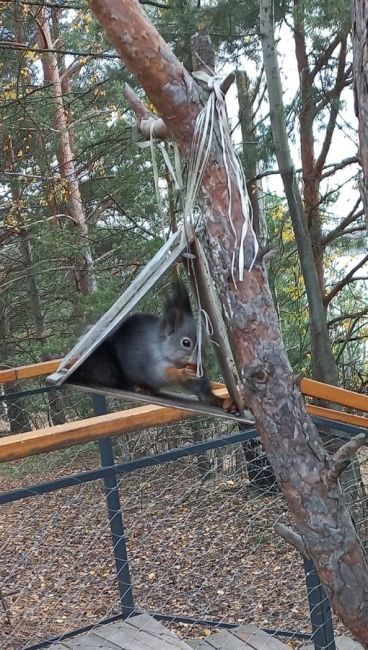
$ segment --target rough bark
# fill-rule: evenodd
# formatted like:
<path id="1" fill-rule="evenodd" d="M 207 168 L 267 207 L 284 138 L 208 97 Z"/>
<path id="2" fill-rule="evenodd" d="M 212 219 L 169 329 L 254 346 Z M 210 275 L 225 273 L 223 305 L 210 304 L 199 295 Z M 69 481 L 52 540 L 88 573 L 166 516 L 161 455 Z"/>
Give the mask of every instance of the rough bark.
<path id="1" fill-rule="evenodd" d="M 310 318 L 310 334 L 312 354 L 312 366 L 313 378 L 333 384 L 338 384 L 337 368 L 331 349 L 325 311 L 315 262 L 312 243 L 296 179 L 295 170 L 291 157 L 288 140 L 282 95 L 281 81 L 273 29 L 272 0 L 262 0 L 260 22 L 263 55 L 269 99 L 271 124 L 276 156 L 284 187 L 294 231 L 308 302 Z"/>
<path id="2" fill-rule="evenodd" d="M 360 188 L 365 214 L 367 228 L 368 230 L 368 118 L 368 0 L 353 0 L 352 6 L 353 12 L 353 28 L 352 32 L 353 48 L 353 63 L 355 106 L 355 111 L 359 121 L 359 148 L 358 155 L 362 170 L 362 179 Z"/>
<path id="3" fill-rule="evenodd" d="M 315 428 L 306 414 L 302 397 L 295 383 L 283 345 L 264 267 L 259 259 L 251 272 L 246 272 L 244 281 L 235 289 L 230 274 L 234 237 L 227 216 L 227 179 L 219 146 L 220 138 L 214 138 L 213 148 L 203 180 L 204 213 L 209 261 L 217 281 L 243 384 L 244 397 L 253 412 L 262 441 L 289 506 L 293 513 L 299 533 L 337 613 L 357 638 L 368 648 L 368 574 L 364 556 L 349 513 L 345 506 L 338 481 L 326 479 L 332 462 L 322 446 Z M 195 120 L 201 107 L 201 90 L 150 23 L 137 0 L 89 0 L 92 9 L 127 66 L 137 78 L 158 110 L 185 157 L 189 156 Z M 233 197 L 233 222 L 239 234 L 243 223 L 239 198 L 235 183 L 231 177 Z M 253 255 L 253 240 L 247 236 L 245 243 L 245 265 L 249 265 Z M 284 174 L 290 174 L 290 169 L 283 168 Z"/>
<path id="4" fill-rule="evenodd" d="M 93 292 L 97 288 L 92 256 L 90 248 L 88 228 L 75 167 L 67 118 L 64 105 L 62 84 L 57 57 L 52 51 L 52 41 L 46 8 L 41 8 L 37 13 L 37 35 L 39 47 L 50 50 L 42 54 L 42 62 L 45 84 L 50 86 L 55 113 L 54 120 L 55 128 L 58 134 L 59 142 L 57 154 L 60 174 L 64 181 L 67 192 L 70 216 L 78 232 L 81 255 L 76 259 L 75 274 L 77 285 L 81 293 L 86 295 Z"/>

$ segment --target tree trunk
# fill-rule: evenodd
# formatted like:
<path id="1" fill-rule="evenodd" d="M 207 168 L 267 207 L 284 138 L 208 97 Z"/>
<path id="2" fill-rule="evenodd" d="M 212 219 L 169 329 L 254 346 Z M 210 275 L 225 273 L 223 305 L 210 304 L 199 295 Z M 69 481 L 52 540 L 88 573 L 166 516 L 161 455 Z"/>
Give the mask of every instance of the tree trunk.
<path id="1" fill-rule="evenodd" d="M 9 433 L 15 434 L 25 432 L 31 430 L 31 424 L 25 402 L 22 398 L 11 400 L 3 400 L 6 405 L 4 417 L 9 423 Z M 0 298 L 0 369 L 7 369 L 11 355 L 11 351 L 8 344 L 9 334 L 9 322 L 6 305 L 4 299 Z M 21 389 L 19 382 L 10 382 L 3 384 L 2 394 L 7 395 L 20 391 Z M 7 431 L 1 431 L 0 435 L 7 435 Z"/>
<path id="2" fill-rule="evenodd" d="M 29 289 L 29 302 L 35 325 L 35 338 L 41 341 L 46 337 L 43 315 L 37 281 L 33 266 L 33 260 L 30 237 L 25 218 L 25 206 L 22 205 L 22 199 L 17 179 L 14 174 L 16 167 L 12 138 L 6 135 L 3 148 L 8 169 L 11 173 L 9 182 L 13 205 L 14 216 L 17 226 L 19 241 L 19 248 L 23 266 L 26 273 Z"/>
<path id="3" fill-rule="evenodd" d="M 82 294 L 87 295 L 95 291 L 97 287 L 92 255 L 89 243 L 89 233 L 74 162 L 67 119 L 64 106 L 62 84 L 56 54 L 52 51 L 52 42 L 46 9 L 41 7 L 37 14 L 37 35 L 39 47 L 50 50 L 41 55 L 44 74 L 44 85 L 50 85 L 55 113 L 54 121 L 59 140 L 59 145 L 57 153 L 60 174 L 64 181 L 67 192 L 70 215 L 78 232 L 81 255 L 77 256 L 75 263 L 75 274 L 79 290 Z"/>
<path id="4" fill-rule="evenodd" d="M 208 164 L 203 177 L 204 215 L 210 263 L 216 278 L 242 379 L 244 396 L 254 415 L 263 444 L 289 506 L 294 515 L 305 551 L 312 559 L 335 610 L 357 638 L 368 647 L 368 571 L 350 514 L 345 506 L 337 476 L 341 466 L 325 453 L 315 428 L 306 414 L 302 397 L 295 383 L 282 341 L 264 267 L 259 258 L 251 272 L 246 272 L 244 281 L 234 287 L 230 273 L 234 243 L 234 236 L 228 218 L 228 177 L 222 162 L 220 134 L 215 134 Z M 202 90 L 177 59 L 151 24 L 137 0 L 90 0 L 90 5 L 126 65 L 137 78 L 162 117 L 185 157 L 189 158 L 196 117 L 201 109 Z M 243 221 L 240 199 L 233 173 L 229 170 L 233 199 L 232 208 L 233 222 L 239 242 Z M 254 253 L 253 238 L 248 234 L 244 245 L 245 265 L 249 266 Z"/>
<path id="5" fill-rule="evenodd" d="M 238 71 L 236 77 L 239 107 L 239 120 L 241 128 L 243 147 L 243 157 L 246 179 L 253 179 L 258 173 L 257 141 L 253 117 L 253 104 L 249 79 L 244 71 Z M 249 481 L 252 486 L 266 492 L 278 490 L 275 476 L 258 438 L 243 442 L 243 449 L 246 462 Z M 266 229 L 261 209 L 259 192 L 256 182 L 248 181 L 247 185 L 248 193 L 252 208 L 253 224 L 260 245 L 265 247 L 267 238 Z"/>
<path id="6" fill-rule="evenodd" d="M 252 93 L 248 76 L 244 71 L 237 71 L 236 75 L 239 109 L 239 120 L 241 129 L 242 137 L 243 159 L 246 179 L 254 179 L 258 172 L 258 163 L 257 140 L 253 116 L 253 104 Z M 262 212 L 260 201 L 260 195 L 256 180 L 248 180 L 247 185 L 248 193 L 252 209 L 253 221 L 253 226 L 259 242 L 261 246 L 265 246 L 267 237 L 265 221 Z"/>
<path id="7" fill-rule="evenodd" d="M 358 154 L 362 170 L 362 179 L 360 188 L 365 214 L 367 228 L 368 230 L 368 134 L 367 130 L 368 120 L 368 0 L 353 0 L 353 28 L 352 32 L 353 48 L 353 67 L 354 79 L 355 111 L 359 121 L 359 150 Z"/>
<path id="8" fill-rule="evenodd" d="M 308 300 L 310 319 L 310 333 L 312 353 L 312 364 L 313 378 L 332 384 L 338 384 L 338 376 L 336 364 L 331 349 L 326 318 L 314 256 L 313 248 L 296 179 L 295 169 L 291 158 L 286 127 L 280 75 L 273 29 L 272 0 L 262 0 L 260 20 L 262 47 L 270 107 L 271 124 L 276 156 L 283 183 L 296 240 L 297 247 Z"/>

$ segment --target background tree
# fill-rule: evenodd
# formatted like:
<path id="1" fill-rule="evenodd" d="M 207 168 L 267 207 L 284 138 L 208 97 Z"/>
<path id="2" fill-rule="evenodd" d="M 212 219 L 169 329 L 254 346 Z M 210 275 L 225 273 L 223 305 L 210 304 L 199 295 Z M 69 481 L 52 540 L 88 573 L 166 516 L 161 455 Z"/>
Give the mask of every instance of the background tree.
<path id="1" fill-rule="evenodd" d="M 359 160 L 362 167 L 363 176 L 361 186 L 361 193 L 365 214 L 367 227 L 368 229 L 368 139 L 366 126 L 368 119 L 368 78 L 367 64 L 368 30 L 367 26 L 368 22 L 368 5 L 366 1 L 353 0 L 352 6 L 353 18 L 353 27 L 352 31 L 353 49 L 354 56 L 353 61 L 355 104 L 355 110 L 359 123 Z"/>

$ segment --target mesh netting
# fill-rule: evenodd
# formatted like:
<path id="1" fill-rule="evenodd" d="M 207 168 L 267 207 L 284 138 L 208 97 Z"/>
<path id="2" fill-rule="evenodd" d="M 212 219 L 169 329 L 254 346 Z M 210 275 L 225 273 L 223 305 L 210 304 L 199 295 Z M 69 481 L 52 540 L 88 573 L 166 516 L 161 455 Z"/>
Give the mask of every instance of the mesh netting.
<path id="1" fill-rule="evenodd" d="M 2 557 L 0 568 L 0 645 L 5 650 L 18 650 L 121 614 L 131 598 L 136 609 L 179 619 L 164 623 L 184 639 L 205 635 L 222 622 L 238 624 L 254 623 L 275 633 L 286 630 L 292 633 L 287 643 L 297 647 L 303 643 L 295 632 L 312 632 L 303 563 L 299 554 L 275 534 L 274 525 L 279 521 L 292 526 L 292 521 L 283 497 L 276 488 L 259 443 L 249 448 L 249 441 L 230 443 L 191 455 L 192 445 L 239 433 L 239 428 L 231 423 L 193 416 L 177 423 L 118 436 L 102 444 L 122 466 L 114 489 L 114 477 L 94 477 L 89 473 L 87 482 L 82 474 L 101 468 L 101 449 L 97 441 L 0 465 L 1 493 L 73 477 L 73 481 L 41 495 L 37 486 L 29 496 L 0 506 L 0 530 Z M 94 414 L 90 397 L 69 391 L 57 396 L 65 422 Z M 33 422 L 47 424 L 50 420 L 49 394 L 23 396 L 21 404 Z M 366 484 L 367 453 L 364 449 L 359 455 L 361 474 Z M 162 454 L 183 448 L 190 455 L 169 459 Z M 123 512 L 125 538 L 116 537 Z M 108 410 L 121 408 L 121 402 L 108 400 Z M 111 535 L 107 504 L 107 494 L 115 537 Z M 124 564 L 124 539 L 126 544 L 128 565 Z M 5 410 L 4 421 L 9 420 L 9 411 Z M 123 569 L 117 580 L 117 567 Z"/>

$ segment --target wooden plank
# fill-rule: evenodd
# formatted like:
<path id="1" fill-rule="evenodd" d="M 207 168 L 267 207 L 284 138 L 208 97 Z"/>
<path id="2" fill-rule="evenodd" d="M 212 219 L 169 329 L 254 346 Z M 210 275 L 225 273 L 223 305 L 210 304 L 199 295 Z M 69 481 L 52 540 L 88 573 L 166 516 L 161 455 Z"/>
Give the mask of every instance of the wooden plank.
<path id="1" fill-rule="evenodd" d="M 311 379 L 303 378 L 300 384 L 301 391 L 304 395 L 325 400 L 331 402 L 344 406 L 368 412 L 368 395 L 365 395 L 341 388 L 322 383 Z"/>
<path id="2" fill-rule="evenodd" d="M 32 455 L 69 447 L 101 438 L 137 431 L 152 426 L 157 426 L 180 421 L 196 414 L 191 411 L 187 411 L 155 405 L 146 405 L 138 407 L 74 422 L 36 430 L 29 432 L 7 436 L 0 438 L 0 462 L 20 459 Z M 364 428 L 368 428 L 368 418 L 311 405 L 307 405 L 308 413 L 333 420 L 347 423 Z"/>
<path id="3" fill-rule="evenodd" d="M 137 627 L 132 626 L 127 622 L 122 622 L 113 624 L 103 627 L 103 626 L 96 630 L 96 634 L 109 643 L 112 643 L 122 650 L 172 650 L 179 647 L 176 642 L 179 639 L 173 633 L 169 639 L 166 635 L 165 640 L 162 634 L 143 630 Z"/>
<path id="4" fill-rule="evenodd" d="M 69 638 L 63 641 L 62 650 L 66 649 L 70 650 L 121 650 L 121 647 L 113 644 L 104 640 L 104 639 L 92 632 L 74 637 Z M 57 646 L 51 646 L 50 650 L 58 650 Z"/>
<path id="5" fill-rule="evenodd" d="M 224 630 L 210 635 L 206 640 L 208 644 L 211 649 L 226 650 L 248 650 L 249 647 L 246 642 L 242 641 L 232 633 Z"/>
<path id="6" fill-rule="evenodd" d="M 368 418 L 340 411 L 335 411 L 331 409 L 326 408 L 313 405 L 307 405 L 306 409 L 309 414 L 336 421 L 345 423 L 364 428 L 368 428 Z"/>
<path id="7" fill-rule="evenodd" d="M 240 381 L 239 374 L 235 362 L 229 340 L 227 329 L 223 319 L 221 304 L 211 277 L 206 256 L 199 240 L 195 235 L 192 244 L 192 250 L 194 254 L 193 265 L 195 272 L 190 277 L 194 295 L 196 299 L 198 293 L 201 303 L 200 307 L 205 309 L 210 318 L 213 332 L 210 338 L 214 343 L 213 348 L 226 386 L 232 399 L 237 405 L 239 412 L 244 411 L 244 405 L 243 400 L 238 388 Z"/>
<path id="8" fill-rule="evenodd" d="M 303 378 L 300 385 L 301 391 L 306 396 L 323 399 L 344 406 L 368 412 L 368 396 L 344 389 L 336 387 L 309 379 Z M 26 365 L 15 368 L 0 370 L 0 384 L 7 383 L 13 381 L 47 375 L 56 371 L 62 361 L 61 359 L 55 359 L 49 361 Z M 224 385 L 214 381 L 213 386 L 217 388 L 224 388 Z"/>
<path id="9" fill-rule="evenodd" d="M 32 364 L 10 369 L 0 370 L 0 384 L 2 384 L 18 380 L 47 375 L 55 371 L 62 360 L 53 360 Z"/>
<path id="10" fill-rule="evenodd" d="M 0 462 L 19 459 L 33 455 L 64 448 L 102 438 L 135 431 L 154 426 L 158 426 L 179 421 L 194 414 L 189 411 L 185 412 L 181 410 L 154 405 L 147 405 L 139 407 L 73 422 L 40 429 L 29 432 L 7 436 L 0 438 Z"/>
<path id="11" fill-rule="evenodd" d="M 137 431 L 154 426 L 158 426 L 179 421 L 199 414 L 193 411 L 182 408 L 176 408 L 151 404 L 143 406 L 89 418 L 78 421 L 7 436 L 0 438 L 0 462 L 19 459 L 38 454 L 65 448 L 106 437 Z M 227 395 L 226 389 L 216 389 L 216 394 L 223 396 Z M 232 420 L 241 421 L 231 416 Z"/>
<path id="12" fill-rule="evenodd" d="M 205 404 L 198 401 L 195 396 L 187 396 L 180 393 L 176 393 L 163 391 L 154 396 L 148 396 L 143 393 L 134 392 L 101 386 L 83 386 L 67 382 L 70 387 L 89 393 L 93 392 L 126 400 L 136 402 L 141 402 L 153 404 L 190 411 L 194 414 L 206 415 L 219 418 L 228 419 L 240 423 L 255 425 L 250 411 L 244 411 L 242 415 L 235 415 L 219 407 Z M 219 389 L 214 389 L 214 394 L 220 397 L 224 398 L 228 397 L 228 393 L 227 388 L 223 387 Z"/>
<path id="13" fill-rule="evenodd" d="M 248 624 L 248 625 L 240 627 L 231 632 L 234 636 L 247 644 L 254 650 L 286 650 L 287 646 L 274 637 L 262 631 L 252 624 Z"/>
<path id="14" fill-rule="evenodd" d="M 187 643 L 177 637 L 177 635 L 147 613 L 143 613 L 132 617 L 127 621 L 131 627 L 139 628 L 145 631 L 149 631 L 155 634 L 164 640 L 172 642 L 175 640 L 175 648 L 183 650 L 188 650 L 188 646 Z"/>

